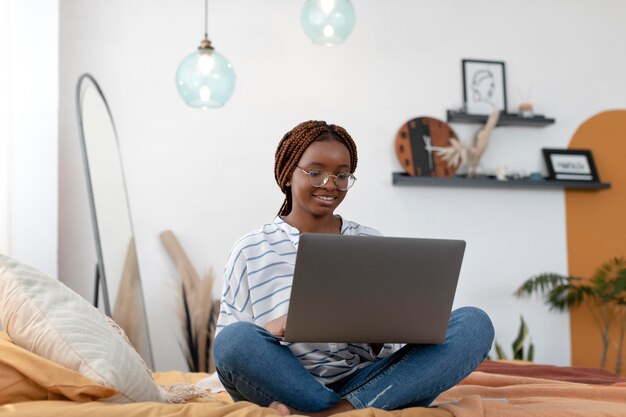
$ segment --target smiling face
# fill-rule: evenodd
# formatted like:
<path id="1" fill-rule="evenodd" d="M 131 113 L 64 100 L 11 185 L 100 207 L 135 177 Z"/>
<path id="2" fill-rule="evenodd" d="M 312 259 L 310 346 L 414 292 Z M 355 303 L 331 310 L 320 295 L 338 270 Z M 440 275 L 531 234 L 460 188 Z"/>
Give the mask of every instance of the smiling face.
<path id="1" fill-rule="evenodd" d="M 344 199 L 347 192 L 339 190 L 335 184 L 331 176 L 323 187 L 316 188 L 310 184 L 308 175 L 300 169 L 296 168 L 291 175 L 292 211 L 289 216 L 295 220 L 303 220 L 307 222 L 316 219 L 325 219 L 333 216 L 333 212 Z M 301 156 L 297 166 L 307 171 L 314 170 L 323 170 L 330 174 L 350 173 L 350 152 L 344 144 L 334 139 L 328 139 L 311 143 Z"/>

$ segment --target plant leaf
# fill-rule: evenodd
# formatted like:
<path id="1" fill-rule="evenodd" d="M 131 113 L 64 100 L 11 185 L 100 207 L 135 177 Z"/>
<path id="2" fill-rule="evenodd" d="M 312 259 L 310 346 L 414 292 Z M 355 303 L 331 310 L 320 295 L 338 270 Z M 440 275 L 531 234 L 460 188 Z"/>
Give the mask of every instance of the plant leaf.
<path id="1" fill-rule="evenodd" d="M 506 355 L 503 350 L 501 346 L 496 342 L 495 343 L 495 347 L 497 358 L 500 360 L 505 360 L 507 359 Z"/>
<path id="2" fill-rule="evenodd" d="M 523 359 L 523 345 L 525 340 L 528 335 L 528 328 L 525 322 L 520 315 L 521 322 L 517 338 L 514 341 L 512 345 L 513 353 L 513 359 Z"/>
<path id="3" fill-rule="evenodd" d="M 517 297 L 529 296 L 535 293 L 539 293 L 539 295 L 543 295 L 556 286 L 571 285 L 571 277 L 569 277 L 553 273 L 544 273 L 530 278 L 523 283 L 514 293 Z"/>
<path id="4" fill-rule="evenodd" d="M 193 333 L 193 327 L 191 317 L 186 289 L 184 283 L 181 283 L 181 292 L 184 315 L 184 323 L 183 328 L 185 332 L 186 346 L 187 361 L 191 372 L 198 372 L 198 359 L 196 342 Z"/>
<path id="5" fill-rule="evenodd" d="M 531 362 L 534 360 L 534 344 L 531 342 L 528 349 L 527 360 Z"/>

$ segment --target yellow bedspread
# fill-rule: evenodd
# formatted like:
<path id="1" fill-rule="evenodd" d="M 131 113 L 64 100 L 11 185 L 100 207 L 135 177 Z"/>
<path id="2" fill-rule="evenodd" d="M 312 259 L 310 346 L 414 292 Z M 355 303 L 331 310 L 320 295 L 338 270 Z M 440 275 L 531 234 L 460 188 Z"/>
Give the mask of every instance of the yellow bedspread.
<path id="1" fill-rule="evenodd" d="M 248 417 L 279 416 L 276 411 L 247 402 L 233 403 L 226 392 L 216 393 L 213 399 L 198 399 L 186 404 L 136 403 L 132 404 L 114 404 L 96 401 L 116 394 L 116 389 L 101 386 L 75 372 L 23 349 L 12 343 L 6 332 L 0 332 L 0 415 L 10 411 L 12 416 L 53 417 L 148 417 Z M 451 417 L 450 413 L 441 409 L 414 408 L 406 410 L 391 412 L 369 409 L 351 413 L 361 417 L 372 416 L 415 417 Z M 200 373 L 186 373 L 172 371 L 163 373 L 155 372 L 154 376 L 157 383 L 166 385 L 178 382 L 196 382 L 208 375 Z"/>
<path id="2" fill-rule="evenodd" d="M 219 393 L 210 399 L 198 399 L 186 404 L 137 403 L 131 404 L 113 404 L 95 401 L 115 394 L 115 389 L 98 385 L 90 380 L 72 371 L 31 353 L 14 345 L 5 333 L 0 332 L 0 414 L 10 411 L 12 416 L 115 417 L 153 416 L 166 417 L 265 417 L 278 416 L 278 412 L 246 402 L 233 403 L 226 393 Z M 438 408 L 411 408 L 389 412 L 373 409 L 367 409 L 343 413 L 341 417 L 473 417 L 490 416 L 507 417 L 528 416 L 532 417 L 585 416 L 626 416 L 626 383 L 622 382 L 609 385 L 593 385 L 527 377 L 474 372 L 460 384 L 444 393 L 437 400 Z M 208 375 L 199 373 L 185 373 L 174 371 L 153 374 L 159 384 L 171 384 L 177 382 L 196 382 Z"/>

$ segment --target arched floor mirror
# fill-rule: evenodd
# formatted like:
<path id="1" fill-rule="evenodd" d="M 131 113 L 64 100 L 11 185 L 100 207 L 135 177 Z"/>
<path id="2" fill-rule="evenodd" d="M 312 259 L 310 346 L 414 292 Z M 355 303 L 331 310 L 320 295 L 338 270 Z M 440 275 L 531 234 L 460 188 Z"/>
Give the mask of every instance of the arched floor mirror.
<path id="1" fill-rule="evenodd" d="M 96 267 L 95 276 L 94 305 L 100 308 L 123 328 L 132 344 L 150 368 L 154 370 L 154 365 L 135 243 L 134 234 L 118 138 L 111 111 L 100 86 L 91 74 L 83 74 L 78 81 L 76 89 L 76 102 L 82 152 L 98 261 Z"/>

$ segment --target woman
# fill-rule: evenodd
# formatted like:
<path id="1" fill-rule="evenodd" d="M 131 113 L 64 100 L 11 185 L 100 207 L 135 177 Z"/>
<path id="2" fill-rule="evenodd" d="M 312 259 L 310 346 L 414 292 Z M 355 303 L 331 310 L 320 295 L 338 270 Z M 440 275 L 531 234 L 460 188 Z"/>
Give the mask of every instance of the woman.
<path id="1" fill-rule="evenodd" d="M 287 343 L 279 340 L 284 334 L 295 259 L 300 234 L 307 232 L 353 235 L 380 235 L 377 231 L 342 218 L 334 213 L 356 179 L 353 174 L 357 165 L 356 144 L 343 128 L 320 121 L 309 121 L 300 124 L 284 136 L 277 148 L 275 158 L 275 179 L 286 197 L 276 219 L 242 238 L 235 244 L 225 267 L 224 286 L 214 348 L 214 359 L 219 378 L 235 401 L 246 400 L 275 409 L 284 415 L 296 413 L 323 416 L 359 408 L 372 407 L 390 410 L 411 406 L 427 406 L 443 391 L 456 384 L 476 368 L 487 355 L 493 340 L 493 328 L 487 314 L 475 308 L 461 308 L 452 313 L 445 343 L 438 345 L 417 345 L 319 344 Z"/>

